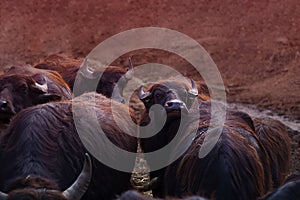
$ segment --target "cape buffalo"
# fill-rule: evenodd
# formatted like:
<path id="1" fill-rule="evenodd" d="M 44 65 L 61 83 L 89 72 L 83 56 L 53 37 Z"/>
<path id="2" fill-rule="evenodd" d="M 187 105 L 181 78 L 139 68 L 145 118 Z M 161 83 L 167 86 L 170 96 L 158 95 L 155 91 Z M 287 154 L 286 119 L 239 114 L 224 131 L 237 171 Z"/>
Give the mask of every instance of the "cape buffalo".
<path id="1" fill-rule="evenodd" d="M 48 69 L 57 71 L 59 73 L 72 89 L 76 87 L 74 91 L 75 96 L 81 95 L 82 93 L 87 92 L 93 91 L 92 85 L 97 85 L 96 91 L 106 96 L 107 97 L 111 98 L 113 94 L 113 90 L 117 90 L 113 99 L 114 99 L 122 103 L 123 99 L 122 91 L 126 84 L 128 80 L 132 79 L 132 70 L 128 72 L 121 67 L 117 66 L 108 66 L 104 69 L 103 67 L 99 69 L 97 66 L 93 72 L 89 68 L 87 59 L 83 61 L 81 60 L 73 59 L 61 54 L 54 54 L 49 56 L 44 60 L 36 65 L 34 67 L 41 69 Z M 133 68 L 133 67 L 131 62 L 129 58 L 129 69 Z M 102 74 L 101 79 L 100 77 L 101 73 Z M 76 86 L 75 83 L 75 78 L 76 79 Z M 97 80 L 100 78 L 99 82 Z"/>
<path id="2" fill-rule="evenodd" d="M 117 161 L 129 165 L 129 168 L 133 168 L 135 161 L 135 157 L 128 157 L 109 150 L 106 142 L 99 140 L 106 136 L 115 146 L 126 151 L 135 153 L 137 149 L 137 141 L 135 137 L 128 135 L 132 130 L 129 125 L 134 120 L 134 116 L 124 117 L 126 112 L 133 113 L 129 107 L 107 98 L 100 94 L 94 93 L 87 93 L 70 101 L 52 102 L 35 106 L 25 109 L 18 113 L 11 123 L 7 132 L 1 139 L 0 164 L 0 190 L 4 193 L 9 195 L 18 192 L 27 195 L 29 191 L 37 192 L 50 193 L 54 190 L 59 191 L 63 191 L 71 185 L 79 174 L 84 161 L 84 153 L 91 149 L 83 145 L 83 140 L 88 144 L 93 144 L 94 150 L 101 155 L 113 161 Z M 112 199 L 117 195 L 130 188 L 130 181 L 131 173 L 127 172 L 123 172 L 109 167 L 95 159 L 94 154 L 92 156 L 93 175 L 89 186 L 82 199 L 90 200 L 95 199 Z M 29 176 L 37 177 L 36 181 L 43 185 L 42 189 L 29 185 L 22 186 L 24 179 Z M 75 119 L 84 125 L 85 126 L 76 126 Z M 104 137 L 99 129 L 97 125 L 100 125 L 104 133 Z M 31 196 L 27 199 L 39 199 L 41 198 Z M 80 136 L 78 130 L 83 132 Z M 117 121 L 121 123 L 119 127 Z M 78 109 L 73 110 L 74 106 Z M 97 139 L 91 136 L 99 137 Z"/>
<path id="3" fill-rule="evenodd" d="M 198 90 L 196 86 L 194 81 L 191 81 L 191 85 L 187 82 L 175 79 L 173 80 L 169 80 L 161 81 L 153 85 L 146 91 L 143 90 L 143 87 L 140 87 L 139 92 L 139 99 L 144 103 L 146 110 L 140 124 L 143 126 L 150 124 L 151 120 L 149 114 L 151 106 L 157 104 L 162 106 L 161 109 L 154 112 L 154 117 L 152 117 L 152 123 L 156 124 L 160 122 L 160 117 L 166 113 L 167 119 L 164 126 L 158 133 L 151 137 L 145 138 L 141 138 L 141 146 L 145 154 L 162 148 L 172 140 L 178 129 L 180 123 L 181 117 L 180 119 L 181 113 L 187 114 L 194 101 L 198 95 Z M 157 183 L 157 187 L 153 189 L 153 194 L 160 197 L 164 196 L 163 186 L 160 177 Z M 150 174 L 151 179 L 163 176 L 164 169 L 155 171 L 151 171 Z M 151 162 L 149 162 L 150 157 L 145 156 L 151 170 Z M 156 162 L 160 162 L 158 157 Z M 158 119 L 156 122 L 156 117 Z M 146 135 L 148 133 L 143 133 Z"/>
<path id="4" fill-rule="evenodd" d="M 62 79 L 60 75 L 55 72 L 51 72 L 38 69 L 36 69 L 30 66 L 24 67 L 13 67 L 0 77 L 0 121 L 7 123 L 10 121 L 11 117 L 21 110 L 27 107 L 51 101 L 67 99 L 71 99 L 72 97 L 71 92 L 68 86 Z"/>
<path id="5" fill-rule="evenodd" d="M 199 195 L 207 198 L 224 199 L 254 199 L 264 194 L 271 189 L 273 184 L 271 178 L 269 158 L 265 148 L 256 134 L 252 119 L 246 113 L 230 110 L 224 104 L 213 101 L 199 101 L 200 106 L 190 108 L 192 103 L 197 95 L 193 82 L 192 87 L 175 81 L 168 81 L 162 81 L 153 85 L 147 92 L 140 88 L 139 97 L 143 102 L 146 108 L 146 112 L 141 124 L 143 126 L 148 124 L 152 121 L 159 123 L 160 117 L 165 111 L 167 119 L 162 128 L 157 134 L 148 138 L 141 138 L 141 144 L 142 148 L 146 153 L 155 151 L 169 144 L 174 138 L 181 128 L 184 134 L 180 136 L 178 142 L 169 153 L 169 158 L 172 158 L 174 153 L 181 148 L 186 149 L 182 156 L 173 163 L 165 168 L 155 171 L 150 172 L 150 178 L 158 177 L 157 188 L 152 189 L 155 196 L 163 197 L 167 195 L 179 197 L 189 195 Z M 214 128 L 222 129 L 220 136 L 211 152 L 203 158 L 199 158 L 198 154 L 205 138 L 214 137 L 213 132 L 207 131 L 210 126 Z M 211 113 L 211 102 L 215 102 L 218 108 L 216 112 L 222 108 L 226 111 L 225 124 L 223 128 L 220 120 L 216 120 L 210 125 Z M 189 132 L 190 126 L 196 122 L 198 123 L 195 132 Z M 146 160 L 153 159 L 150 161 L 163 162 L 158 158 L 154 159 L 145 155 Z M 156 104 L 160 104 L 161 109 L 151 110 L 151 107 Z M 222 116 L 221 113 L 216 113 L 216 116 Z M 183 116 L 186 120 L 182 120 Z"/>
<path id="6" fill-rule="evenodd" d="M 214 102 L 218 109 L 214 111 L 210 110 L 212 101 L 201 102 L 199 109 L 200 115 L 199 126 L 191 143 L 181 157 L 167 167 L 164 177 L 165 193 L 172 196 L 193 195 L 200 195 L 210 199 L 239 199 L 248 200 L 255 199 L 263 195 L 270 190 L 272 184 L 268 154 L 256 134 L 252 120 L 248 114 L 242 112 L 231 110 L 221 103 Z M 204 147 L 206 138 L 214 138 L 218 133 L 214 130 L 221 130 L 220 135 L 211 151 L 204 157 L 199 157 L 200 148 Z M 219 108 L 223 107 L 226 111 L 226 117 L 224 125 L 220 124 L 221 119 L 211 120 L 212 113 L 217 116 L 221 115 Z M 175 149 L 188 143 L 184 140 L 177 144 Z M 212 143 L 209 139 L 207 144 Z M 207 130 L 211 127 L 211 131 Z"/>
<path id="7" fill-rule="evenodd" d="M 12 191 L 7 194 L 0 191 L 0 200 L 19 200 L 23 199 L 50 200 L 80 200 L 86 191 L 90 182 L 92 174 L 92 169 L 90 157 L 86 153 L 86 159 L 82 170 L 75 182 L 68 188 L 62 192 L 58 189 L 57 185 L 52 182 L 46 178 L 43 178 L 39 176 L 33 175 L 29 175 L 26 177 L 21 177 L 9 183 L 8 191 Z"/>
<path id="8" fill-rule="evenodd" d="M 4 75 L 26 75 L 31 77 L 38 83 L 42 85 L 46 83 L 49 91 L 49 92 L 54 93 L 60 94 L 63 98 L 70 99 L 71 97 L 71 91 L 67 83 L 66 83 L 58 72 L 51 70 L 46 70 L 35 68 L 29 65 L 24 65 L 26 66 L 13 66 L 6 70 Z"/>

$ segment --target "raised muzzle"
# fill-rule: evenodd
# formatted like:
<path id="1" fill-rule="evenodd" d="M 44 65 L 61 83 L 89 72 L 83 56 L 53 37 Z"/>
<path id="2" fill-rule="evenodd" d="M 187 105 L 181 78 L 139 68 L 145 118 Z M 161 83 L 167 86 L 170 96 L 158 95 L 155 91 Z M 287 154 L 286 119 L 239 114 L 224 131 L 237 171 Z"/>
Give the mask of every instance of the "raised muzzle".
<path id="1" fill-rule="evenodd" d="M 187 112 L 188 110 L 184 102 L 180 101 L 182 100 L 172 99 L 174 100 L 170 100 L 165 103 L 165 106 L 164 106 L 167 111 L 178 111 L 183 110 L 181 111 Z"/>

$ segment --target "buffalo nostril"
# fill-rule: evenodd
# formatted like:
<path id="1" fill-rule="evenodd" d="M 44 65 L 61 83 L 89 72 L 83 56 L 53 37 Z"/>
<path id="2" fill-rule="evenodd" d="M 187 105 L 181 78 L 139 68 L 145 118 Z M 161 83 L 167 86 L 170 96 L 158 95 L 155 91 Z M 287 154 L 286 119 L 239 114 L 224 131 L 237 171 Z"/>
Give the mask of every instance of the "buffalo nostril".
<path id="1" fill-rule="evenodd" d="M 0 107 L 2 108 L 6 108 L 8 106 L 8 102 L 4 100 L 0 100 Z"/>
<path id="2" fill-rule="evenodd" d="M 171 108 L 181 108 L 179 107 L 183 106 L 183 102 L 179 101 L 170 101 L 166 103 L 166 107 Z"/>
<path id="3" fill-rule="evenodd" d="M 172 107 L 173 106 L 173 102 L 168 102 L 167 105 L 168 107 Z"/>

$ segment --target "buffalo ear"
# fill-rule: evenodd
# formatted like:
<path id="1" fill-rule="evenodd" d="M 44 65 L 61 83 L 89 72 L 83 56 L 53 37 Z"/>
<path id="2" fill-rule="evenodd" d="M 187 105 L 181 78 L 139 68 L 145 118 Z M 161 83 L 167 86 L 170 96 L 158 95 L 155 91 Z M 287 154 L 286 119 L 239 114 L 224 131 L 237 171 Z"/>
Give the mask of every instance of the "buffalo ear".
<path id="1" fill-rule="evenodd" d="M 244 120 L 248 125 L 251 129 L 255 131 L 255 128 L 252 118 L 249 116 L 250 115 L 244 112 L 239 111 L 235 111 L 234 114 L 238 116 Z"/>
<path id="2" fill-rule="evenodd" d="M 149 92 L 144 92 L 143 87 L 144 86 L 140 86 L 138 92 L 138 96 L 141 101 L 144 101 L 149 98 L 152 94 Z"/>
<path id="3" fill-rule="evenodd" d="M 57 94 L 51 93 L 49 93 L 48 88 L 48 87 L 47 83 L 42 84 L 42 85 L 36 82 L 30 87 L 37 93 L 38 93 L 37 102 L 38 104 L 45 103 L 52 101 L 58 101 L 62 100 L 62 96 Z"/>
<path id="4" fill-rule="evenodd" d="M 188 92 L 189 94 L 194 96 L 194 97 L 198 96 L 198 90 L 194 80 L 191 79 L 192 90 L 191 88 Z"/>
<path id="5" fill-rule="evenodd" d="M 47 83 L 41 84 L 40 84 L 36 82 L 35 83 L 31 85 L 31 87 L 35 92 L 42 93 L 47 93 L 48 91 L 48 87 Z"/>
<path id="6" fill-rule="evenodd" d="M 126 74 L 125 72 L 125 76 L 126 80 L 131 80 L 132 79 L 134 75 L 133 66 L 131 59 L 131 57 L 128 58 L 129 65 L 129 69 L 128 67 Z"/>

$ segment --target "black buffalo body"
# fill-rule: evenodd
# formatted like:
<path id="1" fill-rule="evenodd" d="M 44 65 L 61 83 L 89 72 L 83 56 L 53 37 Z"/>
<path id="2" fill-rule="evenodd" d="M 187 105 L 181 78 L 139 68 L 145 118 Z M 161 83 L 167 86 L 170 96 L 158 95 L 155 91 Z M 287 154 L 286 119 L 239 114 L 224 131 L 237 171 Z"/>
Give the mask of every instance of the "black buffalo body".
<path id="1" fill-rule="evenodd" d="M 152 194 L 159 197 L 172 196 L 180 197 L 194 195 L 198 195 L 214 199 L 255 199 L 265 194 L 284 179 L 283 177 L 286 173 L 286 165 L 277 161 L 281 159 L 289 162 L 289 157 L 282 159 L 283 155 L 288 155 L 289 149 L 289 143 L 288 139 L 280 140 L 286 138 L 286 134 L 280 125 L 277 129 L 283 133 L 274 132 L 276 125 L 261 125 L 262 121 L 254 124 L 252 119 L 248 114 L 238 111 L 230 109 L 222 103 L 215 101 L 194 101 L 199 103 L 198 107 L 193 106 L 193 102 L 198 93 L 195 88 L 193 81 L 191 85 L 184 84 L 179 81 L 173 81 L 167 80 L 155 84 L 146 91 L 140 88 L 139 97 L 143 102 L 146 108 L 146 112 L 140 125 L 144 126 L 150 124 L 151 120 L 155 122 L 156 118 L 166 113 L 167 118 L 163 127 L 156 135 L 146 138 L 141 138 L 141 145 L 145 153 L 156 151 L 169 144 L 182 129 L 184 133 L 177 139 L 177 143 L 170 152 L 169 160 L 180 150 L 184 150 L 183 154 L 174 162 L 162 169 L 150 172 L 151 178 L 159 177 Z M 205 157 L 201 158 L 198 156 L 206 138 L 215 138 L 216 131 L 208 131 L 209 126 L 213 130 L 220 130 L 216 143 L 212 149 Z M 271 140 L 276 140 L 275 144 L 279 147 L 288 147 L 280 153 L 269 145 L 265 145 Z M 163 162 L 159 157 L 154 158 L 145 156 L 149 163 L 151 169 L 151 162 Z M 211 107 L 212 103 L 216 106 L 213 112 L 217 118 L 212 119 L 212 112 Z M 151 110 L 151 106 L 159 104 L 162 109 Z M 225 123 L 221 124 L 223 113 L 225 109 Z M 261 139 L 271 134 L 275 134 L 266 140 Z M 197 123 L 196 129 L 195 128 L 190 129 L 191 125 Z M 273 151 L 272 158 L 269 153 Z"/>
<path id="2" fill-rule="evenodd" d="M 128 127 L 134 117 L 123 117 L 122 113 L 132 111 L 126 106 L 117 102 L 113 103 L 117 113 L 111 109 L 112 100 L 96 93 L 88 93 L 71 101 L 52 102 L 28 108 L 20 112 L 13 120 L 7 133 L 1 138 L 0 167 L 0 190 L 9 196 L 15 192 L 20 191 L 24 194 L 30 194 L 30 192 L 49 192 L 53 190 L 59 191 L 63 191 L 71 185 L 76 179 L 80 173 L 84 162 L 84 155 L 87 150 L 81 140 L 85 135 L 100 134 L 91 119 L 92 113 L 95 113 L 96 119 L 107 137 L 113 144 L 126 151 L 132 152 L 136 152 L 137 146 L 136 138 L 128 135 L 124 132 L 130 132 Z M 131 173 L 123 172 L 118 171 L 103 164 L 91 156 L 93 172 L 92 179 L 86 192 L 82 199 L 90 200 L 97 199 L 112 199 L 117 195 L 130 188 L 130 181 Z M 100 146 L 99 153 L 109 158 L 125 162 L 133 168 L 135 160 L 134 157 L 130 159 L 107 150 L 106 147 Z M 79 137 L 76 127 L 74 123 L 74 118 L 84 123 L 84 133 Z M 27 185 L 23 183 L 27 176 L 34 177 L 32 184 Z M 122 123 L 119 128 L 113 119 L 118 119 Z M 43 198 L 35 196 L 27 199 L 54 199 L 52 198 Z M 72 106 L 76 106 L 79 109 L 72 113 Z M 87 142 L 95 143 L 92 138 L 88 137 Z"/>

